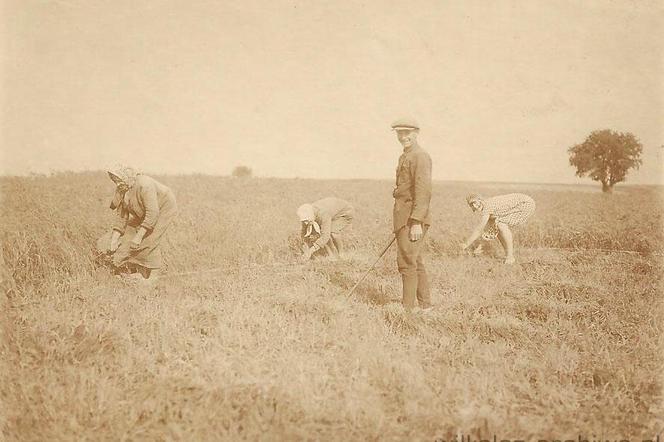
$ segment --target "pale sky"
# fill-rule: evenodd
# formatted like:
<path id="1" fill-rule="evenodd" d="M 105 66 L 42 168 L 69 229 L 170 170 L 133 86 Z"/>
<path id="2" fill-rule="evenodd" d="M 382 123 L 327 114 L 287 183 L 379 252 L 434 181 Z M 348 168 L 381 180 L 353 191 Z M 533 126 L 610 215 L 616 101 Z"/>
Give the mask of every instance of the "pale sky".
<path id="1" fill-rule="evenodd" d="M 2 173 L 18 174 L 67 170 L 101 169 L 121 161 L 154 173 L 184 173 L 229 174 L 236 165 L 248 165 L 259 176 L 330 178 L 392 178 L 401 149 L 389 124 L 401 115 L 415 118 L 421 125 L 420 143 L 433 157 L 435 179 L 574 183 L 579 182 L 568 162 L 567 147 L 582 142 L 591 131 L 606 128 L 634 133 L 644 145 L 643 167 L 628 176 L 628 183 L 664 183 L 664 2 L 622 1 L 509 1 L 377 0 L 321 1 L 259 0 L 199 1 L 179 0 L 5 0 L 3 4 L 2 97 Z"/>

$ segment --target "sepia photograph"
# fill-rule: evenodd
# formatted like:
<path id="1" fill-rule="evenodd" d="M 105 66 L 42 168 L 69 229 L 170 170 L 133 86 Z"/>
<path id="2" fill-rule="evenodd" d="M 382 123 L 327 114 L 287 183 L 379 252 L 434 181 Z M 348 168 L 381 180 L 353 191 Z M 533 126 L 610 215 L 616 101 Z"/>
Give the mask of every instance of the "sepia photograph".
<path id="1" fill-rule="evenodd" d="M 664 1 L 655 0 L 0 0 L 0 441 L 417 441 L 440 442 L 664 442 Z"/>

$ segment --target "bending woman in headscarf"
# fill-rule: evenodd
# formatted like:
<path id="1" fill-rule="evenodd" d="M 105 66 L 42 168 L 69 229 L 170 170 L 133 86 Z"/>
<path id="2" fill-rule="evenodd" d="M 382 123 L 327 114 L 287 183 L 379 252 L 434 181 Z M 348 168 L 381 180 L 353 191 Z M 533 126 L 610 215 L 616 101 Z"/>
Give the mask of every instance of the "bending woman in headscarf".
<path id="1" fill-rule="evenodd" d="M 473 212 L 481 212 L 481 220 L 466 242 L 461 244 L 461 249 L 465 250 L 473 245 L 478 238 L 488 241 L 498 237 L 505 251 L 505 264 L 511 264 L 515 263 L 513 241 L 513 236 L 510 228 L 524 223 L 535 211 L 535 202 L 529 195 L 514 193 L 484 199 L 480 195 L 472 194 L 465 199 Z"/>
<path id="2" fill-rule="evenodd" d="M 313 203 L 301 205 L 297 210 L 297 214 L 301 223 L 301 235 L 305 249 L 301 259 L 307 260 L 320 250 L 324 250 L 328 256 L 339 258 L 344 249 L 341 232 L 351 224 L 354 214 L 354 209 L 350 203 L 339 198 L 327 197 Z M 310 239 L 319 236 L 314 240 Z"/>
<path id="3" fill-rule="evenodd" d="M 108 175 L 116 185 L 116 192 L 109 208 L 117 212 L 116 222 L 112 229 L 98 241 L 98 248 L 101 252 L 110 254 L 115 273 L 139 273 L 143 278 L 156 279 L 163 264 L 159 245 L 166 231 L 177 213 L 177 207 L 175 197 L 171 189 L 146 175 L 140 174 L 132 168 L 118 165 L 114 170 L 108 171 Z"/>

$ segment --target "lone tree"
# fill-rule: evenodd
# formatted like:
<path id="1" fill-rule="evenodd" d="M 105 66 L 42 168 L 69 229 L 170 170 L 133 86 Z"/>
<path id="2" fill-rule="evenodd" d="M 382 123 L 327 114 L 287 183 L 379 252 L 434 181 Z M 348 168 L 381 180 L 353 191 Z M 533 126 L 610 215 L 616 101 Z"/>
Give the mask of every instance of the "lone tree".
<path id="1" fill-rule="evenodd" d="M 240 178 L 244 178 L 251 177 L 252 175 L 252 169 L 246 166 L 238 166 L 233 169 L 232 176 L 235 177 Z"/>
<path id="2" fill-rule="evenodd" d="M 630 133 L 619 133 L 607 129 L 593 132 L 583 142 L 567 149 L 570 155 L 569 161 L 572 166 L 576 167 L 576 175 L 580 177 L 589 176 L 592 180 L 601 182 L 603 192 L 611 192 L 615 184 L 624 181 L 628 170 L 632 168 L 638 169 L 642 163 L 641 156 L 643 147 L 636 137 Z"/>

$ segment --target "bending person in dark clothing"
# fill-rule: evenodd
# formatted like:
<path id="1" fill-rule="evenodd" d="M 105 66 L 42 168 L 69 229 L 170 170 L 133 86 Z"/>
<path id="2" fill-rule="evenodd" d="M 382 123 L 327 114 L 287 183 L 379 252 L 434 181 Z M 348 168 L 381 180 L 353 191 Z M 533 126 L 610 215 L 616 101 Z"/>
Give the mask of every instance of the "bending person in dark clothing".
<path id="1" fill-rule="evenodd" d="M 100 238 L 97 244 L 98 251 L 110 255 L 115 273 L 133 273 L 151 280 L 156 279 L 163 264 L 160 243 L 177 212 L 177 204 L 172 190 L 149 176 L 138 173 L 130 167 L 119 166 L 107 173 L 116 185 L 116 191 L 110 208 L 117 211 L 117 218 L 112 230 Z"/>

